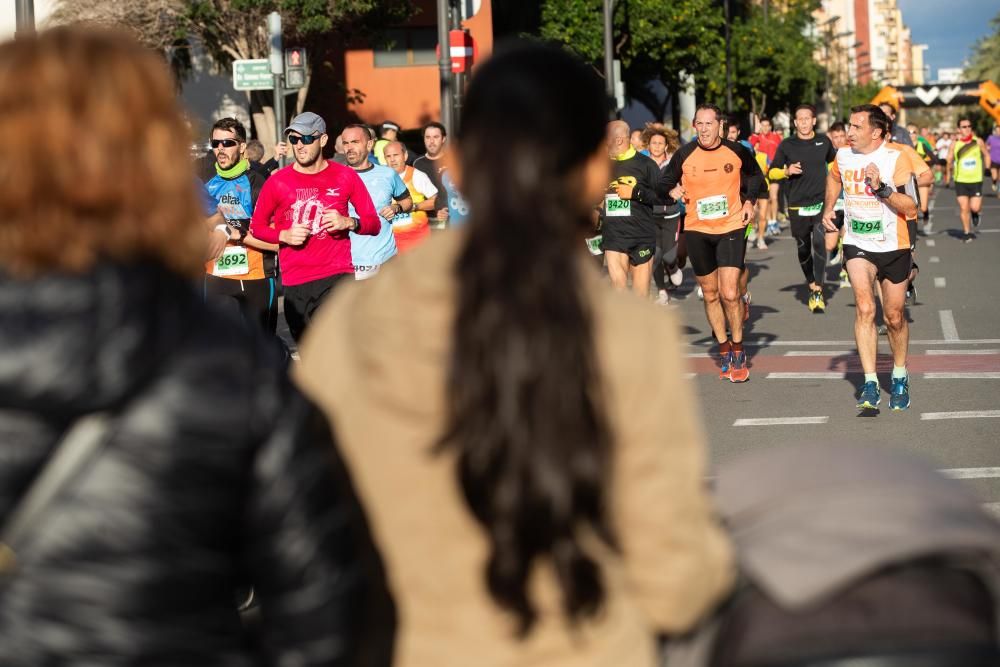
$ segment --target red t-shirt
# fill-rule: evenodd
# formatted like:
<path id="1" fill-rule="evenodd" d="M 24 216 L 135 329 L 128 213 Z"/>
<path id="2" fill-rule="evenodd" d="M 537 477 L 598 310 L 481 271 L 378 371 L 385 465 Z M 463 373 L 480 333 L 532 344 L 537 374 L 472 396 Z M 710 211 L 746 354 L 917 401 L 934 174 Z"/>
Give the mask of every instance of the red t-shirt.
<path id="1" fill-rule="evenodd" d="M 279 245 L 279 258 L 283 284 L 289 286 L 299 285 L 341 273 L 354 273 L 348 230 L 330 233 L 318 227 L 324 210 L 334 209 L 343 216 L 348 216 L 348 203 L 352 203 L 361 223 L 357 234 L 376 235 L 381 231 L 381 222 L 365 185 L 353 169 L 330 161 L 321 172 L 314 174 L 301 173 L 290 167 L 279 170 L 265 181 L 253 213 L 250 230 L 254 237 L 269 243 L 279 243 L 279 233 L 297 223 L 311 226 L 314 233 L 300 246 Z"/>
<path id="2" fill-rule="evenodd" d="M 768 166 L 773 161 L 776 151 L 782 140 L 782 136 L 778 133 L 773 131 L 768 133 L 751 135 L 749 140 L 752 146 L 758 150 L 765 153 L 767 156 Z"/>

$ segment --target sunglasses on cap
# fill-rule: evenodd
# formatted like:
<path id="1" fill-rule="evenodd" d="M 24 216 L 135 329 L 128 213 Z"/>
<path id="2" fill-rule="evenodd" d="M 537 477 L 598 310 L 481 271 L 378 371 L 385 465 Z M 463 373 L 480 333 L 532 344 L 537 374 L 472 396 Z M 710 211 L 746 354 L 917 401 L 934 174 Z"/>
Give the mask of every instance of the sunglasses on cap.
<path id="1" fill-rule="evenodd" d="M 289 135 L 288 140 L 292 145 L 296 145 L 301 142 L 302 144 L 307 146 L 312 144 L 320 138 L 320 135 Z"/>
<path id="2" fill-rule="evenodd" d="M 214 139 L 210 141 L 211 148 L 214 149 L 218 148 L 221 146 L 228 148 L 235 147 L 240 143 L 236 140 L 232 139 Z"/>

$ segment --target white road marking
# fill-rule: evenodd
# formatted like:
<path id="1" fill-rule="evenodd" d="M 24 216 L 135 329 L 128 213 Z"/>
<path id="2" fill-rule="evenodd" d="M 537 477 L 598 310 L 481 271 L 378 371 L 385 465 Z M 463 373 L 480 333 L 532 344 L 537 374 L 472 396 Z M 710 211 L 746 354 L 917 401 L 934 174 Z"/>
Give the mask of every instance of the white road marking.
<path id="1" fill-rule="evenodd" d="M 828 422 L 829 416 L 817 416 L 815 417 L 797 417 L 775 418 L 763 418 L 737 419 L 733 424 L 734 427 L 739 426 L 761 426 L 784 425 L 817 424 L 824 424 Z"/>
<path id="2" fill-rule="evenodd" d="M 976 234 L 985 233 L 1000 233 L 1000 229 L 977 229 L 974 233 Z"/>
<path id="3" fill-rule="evenodd" d="M 946 288 L 946 278 L 942 277 L 934 277 L 934 284 L 935 288 Z"/>
<path id="4" fill-rule="evenodd" d="M 837 372 L 772 372 L 767 375 L 765 379 L 786 379 L 790 380 L 795 379 L 806 380 L 829 379 L 843 379 L 847 376 L 843 373 Z"/>
<path id="5" fill-rule="evenodd" d="M 940 258 L 937 256 L 932 256 L 928 259 L 930 263 L 940 263 Z"/>
<path id="6" fill-rule="evenodd" d="M 927 247 L 935 247 L 936 243 L 936 241 L 932 239 L 927 239 L 926 238 L 925 243 Z"/>
<path id="7" fill-rule="evenodd" d="M 927 372 L 923 374 L 923 379 L 1000 379 L 1000 372 Z"/>
<path id="8" fill-rule="evenodd" d="M 956 341 L 960 340 L 953 314 L 951 310 L 940 310 L 939 315 L 940 321 L 944 339 L 950 341 Z"/>
<path id="9" fill-rule="evenodd" d="M 1000 468 L 992 467 L 985 467 L 981 468 L 967 468 L 945 469 L 940 470 L 941 473 L 954 479 L 988 479 L 1000 477 Z"/>
<path id="10" fill-rule="evenodd" d="M 745 345 L 758 349 L 770 347 L 809 347 L 832 346 L 855 346 L 856 342 L 852 340 L 827 340 L 823 341 L 801 340 L 775 340 L 747 338 L 743 340 Z M 911 340 L 909 345 L 928 345 L 932 346 L 947 345 L 1000 345 L 1000 338 L 995 339 L 931 339 Z M 688 347 L 705 348 L 715 344 L 693 343 L 687 343 Z"/>
<path id="11" fill-rule="evenodd" d="M 857 349 L 853 350 L 842 350 L 832 351 L 828 350 L 822 351 L 788 351 L 782 356 L 791 357 L 814 357 L 819 356 L 823 357 L 828 356 L 836 356 L 846 354 L 857 355 Z"/>
<path id="12" fill-rule="evenodd" d="M 925 351 L 925 354 L 930 355 L 989 355 L 1000 354 L 1000 349 L 994 349 L 976 349 L 960 350 L 954 349 L 950 350 L 942 349 L 929 349 Z"/>

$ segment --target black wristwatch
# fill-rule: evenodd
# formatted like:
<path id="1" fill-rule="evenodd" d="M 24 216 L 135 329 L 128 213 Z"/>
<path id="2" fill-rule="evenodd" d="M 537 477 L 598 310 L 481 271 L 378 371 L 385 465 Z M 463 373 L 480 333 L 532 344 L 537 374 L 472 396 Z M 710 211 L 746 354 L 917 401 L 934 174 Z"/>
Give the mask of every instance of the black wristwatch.
<path id="1" fill-rule="evenodd" d="M 877 190 L 872 191 L 875 195 L 875 196 L 881 199 L 888 199 L 893 194 L 894 190 L 888 183 L 882 182 Z"/>

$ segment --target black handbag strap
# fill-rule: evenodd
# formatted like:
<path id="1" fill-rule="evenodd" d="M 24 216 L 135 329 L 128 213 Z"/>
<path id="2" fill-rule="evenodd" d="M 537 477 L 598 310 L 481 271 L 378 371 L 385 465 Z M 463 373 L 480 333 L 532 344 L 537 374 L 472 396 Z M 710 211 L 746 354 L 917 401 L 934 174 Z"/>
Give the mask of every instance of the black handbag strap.
<path id="1" fill-rule="evenodd" d="M 107 413 L 94 413 L 79 418 L 71 426 L 55 448 L 47 463 L 12 512 L 0 531 L 0 575 L 10 574 L 16 567 L 16 554 L 26 534 L 38 525 L 40 517 L 50 506 L 59 493 L 85 464 L 91 460 L 100 448 L 111 425 L 111 416 Z"/>

